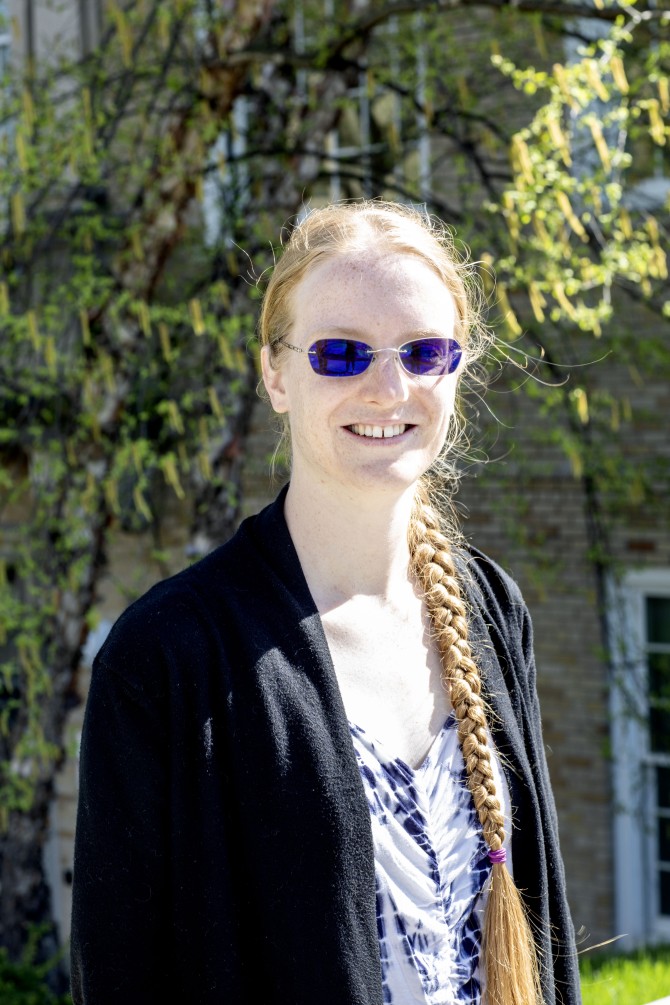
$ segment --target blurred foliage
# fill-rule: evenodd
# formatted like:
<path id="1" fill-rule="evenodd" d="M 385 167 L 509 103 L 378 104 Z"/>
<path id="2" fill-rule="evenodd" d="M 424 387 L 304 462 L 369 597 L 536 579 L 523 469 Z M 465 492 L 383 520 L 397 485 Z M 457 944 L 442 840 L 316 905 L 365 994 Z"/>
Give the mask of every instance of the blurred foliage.
<path id="1" fill-rule="evenodd" d="M 50 988 L 49 979 L 59 962 L 59 958 L 53 958 L 44 963 L 38 963 L 36 959 L 40 937 L 44 933 L 37 927 L 32 927 L 20 960 L 16 962 L 11 961 L 5 948 L 0 946 L 0 1002 L 4 1005 L 71 1005 L 72 999 L 68 993 L 59 994 Z"/>
<path id="2" fill-rule="evenodd" d="M 250 313 L 232 312 L 228 273 L 213 275 L 211 251 L 172 276 L 167 267 L 175 247 L 185 240 L 190 210 L 201 188 L 209 146 L 227 125 L 240 72 L 220 60 L 246 42 L 245 25 L 235 9 L 215 8 L 205 26 L 200 5 L 187 0 L 173 5 L 143 4 L 111 5 L 111 20 L 98 50 L 82 62 L 56 58 L 6 73 L 1 98 L 0 225 L 5 233 L 0 260 L 0 456 L 3 461 L 0 495 L 5 535 L 0 562 L 0 610 L 3 698 L 0 716 L 0 824 L 6 824 L 10 810 L 29 808 L 34 781 L 49 767 L 60 746 L 59 722 L 51 723 L 44 706 L 64 699 L 83 638 L 106 531 L 114 520 L 135 528 L 152 521 L 152 495 L 162 481 L 182 499 L 188 485 L 217 478 L 214 459 L 254 367 L 244 348 L 254 328 Z"/>

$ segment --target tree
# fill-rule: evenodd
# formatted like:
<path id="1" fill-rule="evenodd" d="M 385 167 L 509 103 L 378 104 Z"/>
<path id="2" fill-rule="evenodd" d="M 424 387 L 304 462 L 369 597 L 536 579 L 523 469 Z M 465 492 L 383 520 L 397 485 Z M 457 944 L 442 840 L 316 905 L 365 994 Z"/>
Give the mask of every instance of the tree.
<path id="1" fill-rule="evenodd" d="M 0 288 L 0 508 L 15 524 L 3 544 L 0 593 L 3 656 L 0 701 L 0 803 L 5 836 L 0 851 L 0 934 L 15 956 L 26 937 L 21 922 L 49 917 L 48 895 L 40 858 L 66 712 L 74 700 L 82 644 L 95 618 L 95 595 L 110 527 L 119 520 L 130 526 L 153 522 L 161 485 L 193 500 L 193 534 L 203 551 L 227 537 L 235 526 L 239 502 L 238 471 L 257 374 L 248 346 L 253 335 L 256 277 L 271 260 L 268 251 L 282 224 L 337 181 L 343 195 L 384 194 L 426 203 L 457 228 L 481 260 L 492 255 L 499 275 L 497 298 L 512 336 L 540 342 L 545 362 L 565 362 L 561 340 L 567 328 L 589 348 L 609 322 L 608 290 L 631 285 L 663 312 L 667 276 L 659 237 L 664 220 L 627 210 L 621 193 L 627 154 L 609 141 L 609 120 L 664 149 L 667 141 L 667 48 L 655 34 L 667 17 L 660 4 L 556 3 L 460 0 L 402 3 L 237 1 L 109 4 L 110 17 L 98 49 L 79 62 L 64 57 L 9 73 L 4 101 L 0 202 L 4 234 Z M 584 386 L 574 382 L 555 399 L 568 414 L 566 448 L 584 464 L 591 451 L 593 402 Z M 562 41 L 583 31 L 577 15 L 612 29 L 566 66 Z M 203 191 L 218 193 L 218 230 L 203 240 Z M 574 149 L 585 141 L 599 158 L 576 174 Z M 588 119 L 589 109 L 607 90 L 607 123 Z M 542 68 L 527 65 L 539 54 Z"/>

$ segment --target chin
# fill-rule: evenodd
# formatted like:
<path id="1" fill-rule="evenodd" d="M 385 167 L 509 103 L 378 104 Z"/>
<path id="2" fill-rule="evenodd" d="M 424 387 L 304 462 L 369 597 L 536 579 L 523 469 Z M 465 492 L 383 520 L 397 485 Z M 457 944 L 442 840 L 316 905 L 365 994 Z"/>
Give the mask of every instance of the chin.
<path id="1" fill-rule="evenodd" d="M 348 482 L 354 487 L 372 492 L 392 493 L 400 495 L 413 488 L 429 468 L 430 464 L 424 465 L 399 465 L 381 470 L 377 466 L 359 471 L 356 477 L 350 477 Z"/>

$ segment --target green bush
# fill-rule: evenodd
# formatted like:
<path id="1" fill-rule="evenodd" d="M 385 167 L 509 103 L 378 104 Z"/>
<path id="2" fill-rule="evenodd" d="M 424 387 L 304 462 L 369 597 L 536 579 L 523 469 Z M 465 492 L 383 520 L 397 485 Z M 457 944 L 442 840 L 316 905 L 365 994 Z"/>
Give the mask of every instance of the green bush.
<path id="1" fill-rule="evenodd" d="M 660 946 L 618 955 L 581 956 L 580 967 L 583 1005 L 647 1005 L 670 994 L 670 946 Z"/>
<path id="2" fill-rule="evenodd" d="M 47 977 L 59 963 L 57 958 L 42 964 L 34 963 L 35 943 L 31 940 L 20 962 L 11 962 L 6 949 L 0 947 L 0 1005 L 72 1005 L 72 1000 L 69 994 L 58 994 L 53 992 L 47 984 Z"/>

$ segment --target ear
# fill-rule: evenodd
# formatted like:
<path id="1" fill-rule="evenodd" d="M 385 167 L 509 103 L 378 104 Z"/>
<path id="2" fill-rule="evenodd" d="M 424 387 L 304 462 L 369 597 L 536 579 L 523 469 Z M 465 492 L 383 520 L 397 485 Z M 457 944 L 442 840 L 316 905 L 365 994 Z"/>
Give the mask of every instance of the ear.
<path id="1" fill-rule="evenodd" d="M 274 411 L 281 414 L 289 411 L 288 395 L 285 386 L 283 368 L 277 368 L 272 365 L 269 346 L 265 345 L 261 350 L 260 357 L 263 381 Z"/>

